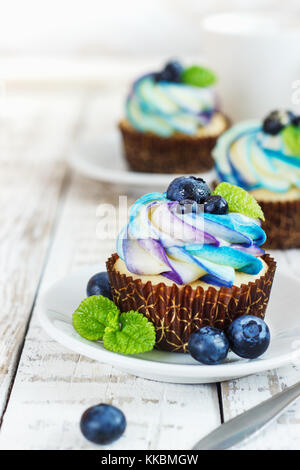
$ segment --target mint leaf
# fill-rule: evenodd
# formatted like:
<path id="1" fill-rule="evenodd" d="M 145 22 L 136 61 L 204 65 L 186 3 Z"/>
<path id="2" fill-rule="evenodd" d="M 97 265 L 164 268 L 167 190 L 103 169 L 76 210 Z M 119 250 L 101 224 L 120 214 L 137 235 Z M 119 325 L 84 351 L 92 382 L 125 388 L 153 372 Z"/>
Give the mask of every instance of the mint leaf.
<path id="1" fill-rule="evenodd" d="M 113 302 L 104 296 L 98 295 L 85 298 L 73 314 L 73 325 L 75 329 L 80 335 L 86 339 L 95 341 L 103 339 L 105 328 L 109 326 L 113 330 L 119 328 L 119 310 Z"/>
<path id="2" fill-rule="evenodd" d="M 154 325 L 142 314 L 132 311 L 120 314 L 119 310 L 113 302 L 104 296 L 96 295 L 84 299 L 73 314 L 73 325 L 76 331 L 84 338 L 92 341 L 103 340 L 104 347 L 109 350 L 117 353 L 126 354 L 136 354 L 145 352 L 153 349 L 156 339 L 156 335 Z"/>
<path id="3" fill-rule="evenodd" d="M 103 338 L 103 343 L 105 348 L 116 353 L 127 354 L 137 354 L 152 350 L 154 346 L 156 339 L 155 329 L 154 326 L 144 315 L 134 311 L 130 311 L 126 313 L 122 313 L 120 317 L 121 329 L 117 330 L 108 326 L 106 329 Z"/>
<path id="4" fill-rule="evenodd" d="M 229 208 L 229 212 L 237 212 L 253 218 L 259 218 L 264 221 L 265 220 L 263 212 L 260 206 L 252 195 L 243 189 L 239 187 L 226 182 L 222 182 L 215 189 L 212 194 L 222 196 L 227 201 Z"/>
<path id="5" fill-rule="evenodd" d="M 201 87 L 207 87 L 213 85 L 217 80 L 216 75 L 209 69 L 201 66 L 193 65 L 183 70 L 181 77 L 182 82 L 191 85 Z"/>
<path id="6" fill-rule="evenodd" d="M 294 155 L 299 157 L 300 155 L 300 127 L 298 126 L 291 125 L 286 127 L 282 130 L 282 134 L 284 142 L 286 146 L 292 153 Z"/>

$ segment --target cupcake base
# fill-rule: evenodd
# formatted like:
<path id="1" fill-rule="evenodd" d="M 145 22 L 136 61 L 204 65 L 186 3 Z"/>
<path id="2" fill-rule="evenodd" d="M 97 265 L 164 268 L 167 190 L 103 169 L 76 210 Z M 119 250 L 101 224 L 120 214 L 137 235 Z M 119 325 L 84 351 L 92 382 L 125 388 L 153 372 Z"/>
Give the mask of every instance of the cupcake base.
<path id="1" fill-rule="evenodd" d="M 266 221 L 262 223 L 262 227 L 265 231 L 267 236 L 267 240 L 264 246 L 269 249 L 281 249 L 300 248 L 300 197 L 299 199 L 283 201 L 258 201 L 264 213 Z"/>
<path id="2" fill-rule="evenodd" d="M 134 279 L 115 270 L 115 264 L 118 258 L 118 254 L 113 254 L 106 263 L 108 275 L 112 289 L 114 301 L 122 312 L 135 310 L 145 315 L 155 326 L 157 337 L 156 348 L 167 351 L 178 352 L 187 352 L 188 339 L 193 331 L 207 325 L 213 326 L 222 330 L 226 329 L 233 320 L 239 316 L 248 314 L 264 318 L 266 309 L 268 303 L 277 262 L 267 254 L 262 257 L 268 267 L 264 275 L 251 282 L 238 286 L 216 288 L 209 286 L 206 290 L 199 286 L 194 290 L 190 285 L 180 286 L 175 284 L 168 286 L 163 283 L 154 285 L 149 281 L 144 283 L 139 279 Z"/>
<path id="3" fill-rule="evenodd" d="M 227 117 L 220 114 L 220 116 L 223 120 L 223 130 L 216 135 L 210 134 L 205 134 L 197 136 L 190 136 L 176 132 L 173 136 L 166 138 L 147 132 L 141 132 L 133 128 L 125 118 L 119 123 L 119 127 L 122 134 L 124 154 L 131 169 L 138 172 L 161 173 L 195 173 L 208 171 L 212 168 L 214 163 L 211 152 L 215 145 L 219 135 L 229 127 L 229 121 Z"/>

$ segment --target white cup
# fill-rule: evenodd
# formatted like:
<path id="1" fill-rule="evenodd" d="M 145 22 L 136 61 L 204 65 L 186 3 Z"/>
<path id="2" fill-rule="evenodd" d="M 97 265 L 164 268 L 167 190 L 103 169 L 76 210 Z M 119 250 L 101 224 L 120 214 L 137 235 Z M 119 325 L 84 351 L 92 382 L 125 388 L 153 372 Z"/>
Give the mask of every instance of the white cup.
<path id="1" fill-rule="evenodd" d="M 300 14 L 290 14 L 278 12 L 242 12 L 240 13 L 224 13 L 206 17 L 203 21 L 202 29 L 206 62 L 218 73 L 219 81 L 218 86 L 224 111 L 234 121 L 250 118 L 262 118 L 272 110 L 281 108 L 286 109 L 291 109 L 300 114 Z"/>

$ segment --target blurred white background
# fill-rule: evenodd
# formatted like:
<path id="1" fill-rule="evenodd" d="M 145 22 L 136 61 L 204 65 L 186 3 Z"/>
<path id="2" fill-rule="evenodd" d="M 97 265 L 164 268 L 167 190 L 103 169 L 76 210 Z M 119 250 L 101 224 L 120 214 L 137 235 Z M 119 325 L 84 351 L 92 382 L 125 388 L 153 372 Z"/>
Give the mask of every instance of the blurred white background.
<path id="1" fill-rule="evenodd" d="M 283 0 L 212 0 L 206 1 L 194 0 L 61 0 L 1 0 L 0 33 L 0 55 L 26 53 L 89 55 L 118 55 L 122 54 L 138 56 L 158 54 L 197 54 L 201 49 L 199 34 L 199 22 L 204 15 L 215 12 L 223 11 L 264 8 L 271 9 L 283 7 Z M 284 9 L 300 10 L 300 0 L 285 0 Z"/>
<path id="2" fill-rule="evenodd" d="M 270 10 L 283 7 L 283 0 L 211 0 L 207 1 L 195 0 L 62 0 L 0 0 L 1 7 L 0 24 L 0 78 L 13 81 L 25 80 L 94 80 L 111 77 L 118 79 L 121 68 L 124 74 L 131 74 L 133 64 L 138 60 L 156 64 L 159 57 L 160 63 L 170 56 L 195 58 L 201 56 L 202 50 L 200 27 L 201 19 L 207 14 L 224 11 L 261 9 Z M 287 12 L 300 11 L 300 0 L 285 0 L 284 7 Z"/>

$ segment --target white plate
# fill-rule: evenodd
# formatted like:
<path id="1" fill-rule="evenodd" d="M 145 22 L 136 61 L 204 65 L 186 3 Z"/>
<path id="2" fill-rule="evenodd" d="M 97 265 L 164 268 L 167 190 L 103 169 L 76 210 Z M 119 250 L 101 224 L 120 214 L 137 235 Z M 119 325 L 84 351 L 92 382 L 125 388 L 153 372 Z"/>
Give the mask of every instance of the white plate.
<path id="1" fill-rule="evenodd" d="M 299 298 L 300 282 L 282 273 L 276 273 L 270 301 L 267 312 L 267 322 L 271 330 L 271 345 L 265 354 L 256 360 L 246 360 L 238 358 L 235 354 L 230 353 L 225 363 L 214 366 L 203 365 L 193 360 L 189 355 L 185 354 L 156 351 L 134 356 L 121 355 L 105 350 L 101 343 L 88 341 L 79 336 L 71 325 L 72 313 L 86 295 L 85 290 L 88 279 L 95 273 L 104 270 L 104 265 L 93 265 L 82 269 L 57 282 L 42 296 L 38 304 L 39 317 L 42 325 L 47 333 L 54 339 L 69 349 L 101 362 L 108 363 L 129 373 L 146 378 L 165 382 L 182 383 L 202 383 L 217 382 L 232 379 L 275 368 L 291 362 L 299 362 L 300 354 L 300 329 Z"/>
<path id="2" fill-rule="evenodd" d="M 80 172 L 93 179 L 109 182 L 113 183 L 146 187 L 165 190 L 171 181 L 180 175 L 168 174 L 145 173 L 130 171 L 122 154 L 121 138 L 118 133 L 114 132 L 109 134 L 100 136 L 96 141 L 86 140 L 79 141 L 74 152 L 70 156 L 69 161 L 70 165 Z M 199 174 L 209 183 L 213 180 L 214 171 Z"/>

